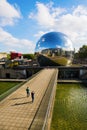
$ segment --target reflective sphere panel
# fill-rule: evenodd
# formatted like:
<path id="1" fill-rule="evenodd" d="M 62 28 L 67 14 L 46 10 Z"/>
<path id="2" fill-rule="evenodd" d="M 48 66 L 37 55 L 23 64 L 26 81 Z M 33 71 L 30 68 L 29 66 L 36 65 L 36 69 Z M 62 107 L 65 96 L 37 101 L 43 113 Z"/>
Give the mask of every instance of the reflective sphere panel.
<path id="1" fill-rule="evenodd" d="M 71 64 L 71 62 L 73 54 L 73 49 L 71 40 L 64 34 L 59 32 L 50 32 L 42 36 L 39 40 L 36 45 L 35 52 L 38 53 L 38 60 L 41 66 L 52 65 L 50 66 L 55 65 L 53 66 L 58 65 L 67 65 Z"/>

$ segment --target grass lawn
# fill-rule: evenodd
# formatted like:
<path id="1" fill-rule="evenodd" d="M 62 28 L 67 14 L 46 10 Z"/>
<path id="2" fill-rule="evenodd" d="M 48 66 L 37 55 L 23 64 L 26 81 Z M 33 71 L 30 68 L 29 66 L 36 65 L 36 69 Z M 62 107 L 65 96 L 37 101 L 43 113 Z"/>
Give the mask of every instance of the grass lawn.
<path id="1" fill-rule="evenodd" d="M 83 85 L 85 84 L 58 84 L 57 86 L 55 102 L 54 107 L 52 121 L 51 126 L 51 130 L 86 130 L 87 128 L 87 84 Z"/>
<path id="2" fill-rule="evenodd" d="M 13 87 L 19 84 L 21 82 L 0 82 L 0 96 L 2 94 Z"/>

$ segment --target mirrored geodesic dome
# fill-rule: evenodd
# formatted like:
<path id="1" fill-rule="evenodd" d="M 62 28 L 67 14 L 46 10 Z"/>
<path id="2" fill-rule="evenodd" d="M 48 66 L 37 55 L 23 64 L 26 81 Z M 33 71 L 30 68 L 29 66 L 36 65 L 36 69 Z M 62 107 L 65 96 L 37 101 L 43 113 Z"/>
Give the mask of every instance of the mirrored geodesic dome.
<path id="1" fill-rule="evenodd" d="M 70 39 L 64 34 L 60 32 L 50 32 L 45 34 L 44 34 L 39 40 L 36 45 L 35 52 L 35 54 L 37 54 L 38 61 L 41 66 L 52 66 L 65 65 L 63 66 L 67 65 L 70 65 L 72 61 L 74 51 L 73 50 L 72 43 Z"/>

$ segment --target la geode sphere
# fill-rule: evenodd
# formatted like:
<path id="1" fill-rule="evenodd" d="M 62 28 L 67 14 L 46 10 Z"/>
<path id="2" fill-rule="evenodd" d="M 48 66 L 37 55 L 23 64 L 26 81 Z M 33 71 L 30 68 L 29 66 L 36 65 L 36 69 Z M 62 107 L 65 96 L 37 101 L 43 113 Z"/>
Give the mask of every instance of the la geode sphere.
<path id="1" fill-rule="evenodd" d="M 59 65 L 64 66 L 71 65 L 73 57 L 73 53 L 74 53 L 71 40 L 68 37 L 68 36 L 60 32 L 50 32 L 48 33 L 47 33 L 42 36 L 41 37 L 38 41 L 36 45 L 35 52 L 35 53 L 37 56 L 38 61 L 41 67 L 42 66 L 61 66 Z"/>

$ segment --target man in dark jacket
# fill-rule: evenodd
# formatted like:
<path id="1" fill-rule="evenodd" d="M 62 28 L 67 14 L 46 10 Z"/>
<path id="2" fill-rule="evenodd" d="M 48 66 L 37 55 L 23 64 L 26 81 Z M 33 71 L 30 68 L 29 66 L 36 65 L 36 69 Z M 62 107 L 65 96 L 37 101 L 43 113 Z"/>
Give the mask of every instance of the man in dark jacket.
<path id="1" fill-rule="evenodd" d="M 27 97 L 29 97 L 30 93 L 29 87 L 26 88 Z"/>
<path id="2" fill-rule="evenodd" d="M 34 94 L 35 94 L 33 90 L 31 93 L 32 102 L 34 102 Z"/>

